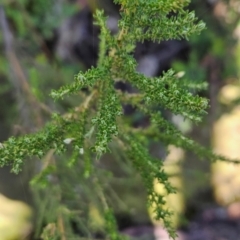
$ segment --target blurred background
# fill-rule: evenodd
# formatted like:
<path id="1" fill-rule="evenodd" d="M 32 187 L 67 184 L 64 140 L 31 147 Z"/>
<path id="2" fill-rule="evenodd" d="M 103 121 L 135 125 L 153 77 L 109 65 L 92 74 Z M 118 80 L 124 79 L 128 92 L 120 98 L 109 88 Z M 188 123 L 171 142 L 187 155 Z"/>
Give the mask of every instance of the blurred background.
<path id="1" fill-rule="evenodd" d="M 99 30 L 93 23 L 93 14 L 97 8 L 103 8 L 108 18 L 108 25 L 114 35 L 118 30 L 119 8 L 110 0 L 2 0 L 0 4 L 0 143 L 11 137 L 35 132 L 47 122 L 54 111 L 62 113 L 72 107 L 77 105 L 79 100 L 74 97 L 55 103 L 49 96 L 50 91 L 72 81 L 75 74 L 96 65 L 98 53 Z M 205 82 L 205 90 L 194 89 L 194 93 L 210 99 L 210 106 L 202 124 L 196 126 L 166 111 L 166 117 L 191 138 L 220 154 L 233 158 L 240 158 L 240 110 L 239 106 L 240 92 L 240 0 L 192 0 L 189 9 L 195 11 L 198 18 L 206 22 L 207 28 L 198 36 L 192 36 L 188 41 L 184 40 L 180 41 L 174 40 L 157 43 L 150 42 L 138 43 L 134 55 L 138 62 L 138 71 L 150 76 L 160 76 L 163 71 L 172 68 L 200 86 Z M 175 195 L 168 203 L 180 211 L 174 222 L 179 231 L 179 240 L 219 240 L 240 239 L 240 170 L 240 166 L 226 163 L 211 164 L 207 159 L 199 159 L 191 153 L 169 146 L 169 155 L 161 143 L 150 142 L 150 150 L 154 156 L 165 159 L 166 171 L 174 172 L 173 183 L 181 189 L 181 193 Z M 111 156 L 105 156 L 102 162 L 100 176 L 107 188 L 107 193 L 115 213 L 120 231 L 137 239 L 168 239 L 161 227 L 161 223 L 152 221 L 151 211 L 146 208 L 146 194 L 139 176 L 121 158 L 121 153 L 117 152 L 118 159 L 113 160 Z M 47 224 L 52 221 L 45 217 L 44 206 L 54 206 L 56 202 L 49 200 L 55 190 L 59 193 L 59 189 L 51 188 L 43 193 L 33 184 L 29 185 L 29 181 L 44 164 L 32 159 L 20 175 L 11 174 L 9 168 L 0 169 L 0 192 L 3 196 L 0 205 L 0 219 L 5 219 L 1 210 L 10 205 L 9 209 L 14 209 L 14 204 L 18 204 L 17 209 L 23 208 L 28 218 L 31 211 L 23 202 L 34 209 L 33 225 L 28 225 L 20 237 L 7 236 L 1 240 L 28 239 L 23 234 L 30 239 L 40 239 L 40 233 L 45 226 L 53 232 L 56 226 Z M 85 186 L 78 186 L 79 172 L 73 173 L 64 170 L 65 178 L 58 180 L 65 184 L 61 185 L 61 195 L 64 206 L 70 206 L 80 211 L 84 211 L 93 234 L 84 229 L 84 220 L 79 230 L 74 219 L 69 227 L 78 236 L 102 237 L 101 233 L 102 221 L 101 214 L 97 209 L 97 201 L 89 190 L 91 182 L 84 182 Z M 144 119 L 129 106 L 126 110 L 134 126 L 144 126 Z M 120 84 L 116 88 L 131 90 L 131 86 Z M 4 229 L 8 229 L 8 225 L 0 226 L 0 236 Z M 72 194 L 78 195 L 74 202 L 70 202 Z M 14 228 L 15 220 L 10 220 L 10 229 Z M 10 219 L 17 219 L 16 215 L 8 213 Z M 106 170 L 110 170 L 113 173 L 106 177 Z M 52 159 L 52 152 L 44 160 Z M 59 237 L 60 240 L 71 239 Z M 77 206 L 80 201 L 83 207 Z M 69 189 L 74 187 L 70 194 Z M 18 221 L 23 222 L 20 216 Z"/>

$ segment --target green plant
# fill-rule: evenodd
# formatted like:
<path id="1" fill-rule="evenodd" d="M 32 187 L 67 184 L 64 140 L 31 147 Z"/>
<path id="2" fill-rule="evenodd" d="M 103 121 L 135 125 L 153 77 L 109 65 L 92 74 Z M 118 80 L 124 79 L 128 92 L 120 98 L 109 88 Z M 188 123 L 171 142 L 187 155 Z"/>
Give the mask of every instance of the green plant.
<path id="1" fill-rule="evenodd" d="M 38 37 L 41 35 L 48 39 L 53 37 L 53 32 L 54 30 L 64 18 L 64 16 L 69 16 L 77 10 L 73 5 L 68 4 L 65 0 L 61 2 L 59 1 L 53 1 L 51 0 L 46 2 L 42 0 L 32 2 L 28 0 L 22 0 L 18 1 L 12 0 L 11 1 L 3 0 L 3 3 L 6 7 L 6 12 L 7 16 L 11 19 L 11 21 L 16 29 L 16 31 L 21 38 L 28 38 L 29 41 L 33 40 L 38 42 L 42 40 Z M 33 36 L 30 39 L 28 33 L 29 28 L 31 28 Z"/>
<path id="2" fill-rule="evenodd" d="M 74 236 L 71 226 L 72 220 L 84 229 L 86 225 L 84 219 L 88 216 L 83 212 L 78 212 L 79 204 L 84 202 L 85 193 L 92 194 L 89 189 L 93 190 L 101 204 L 99 204 L 100 212 L 104 218 L 104 232 L 112 239 L 123 239 L 118 233 L 113 212 L 105 194 L 104 183 L 99 180 L 101 175 L 106 175 L 106 171 L 97 167 L 103 155 L 108 152 L 119 153 L 128 164 L 133 166 L 141 176 L 147 191 L 149 205 L 155 205 L 156 219 L 161 219 L 172 238 L 176 237 L 175 231 L 171 225 L 171 210 L 162 208 L 165 203 L 164 196 L 157 194 L 153 187 L 154 178 L 164 184 L 168 194 L 176 193 L 176 189 L 169 184 L 167 175 L 162 169 L 162 161 L 151 156 L 148 151 L 148 145 L 149 139 L 163 142 L 166 146 L 170 144 L 192 151 L 201 156 L 214 160 L 218 159 L 227 160 L 223 157 L 217 156 L 186 137 L 161 115 L 159 106 L 181 115 L 194 122 L 199 123 L 208 105 L 208 100 L 191 94 L 190 89 L 194 85 L 189 81 L 182 81 L 178 74 L 171 70 L 164 72 L 161 77 L 149 78 L 136 71 L 137 63 L 132 54 L 138 41 L 150 40 L 159 42 L 163 40 L 188 38 L 193 34 L 198 34 L 205 28 L 205 24 L 197 19 L 194 13 L 184 9 L 190 1 L 174 0 L 115 0 L 114 2 L 121 5 L 119 25 L 119 32 L 113 36 L 105 24 L 107 19 L 102 11 L 97 11 L 95 16 L 96 24 L 101 28 L 99 57 L 97 67 L 93 67 L 85 72 L 79 72 L 71 83 L 51 92 L 51 96 L 56 100 L 74 94 L 78 95 L 79 105 L 63 114 L 53 114 L 52 119 L 43 129 L 36 133 L 16 138 L 12 137 L 0 145 L 0 166 L 11 165 L 13 172 L 18 173 L 27 158 L 37 157 L 43 160 L 43 167 L 31 182 L 38 194 L 41 204 L 41 208 L 49 210 L 50 215 L 47 220 L 42 212 L 39 216 L 39 224 L 60 222 L 65 226 L 54 229 L 55 236 L 67 235 Z M 144 128 L 133 128 L 126 119 L 123 113 L 123 104 L 130 104 L 149 118 L 149 125 Z M 116 90 L 114 86 L 117 81 L 127 82 L 139 90 L 133 94 Z M 79 182 L 84 181 L 85 185 L 71 185 L 69 179 L 77 177 Z M 44 239 L 52 239 L 50 235 L 46 236 L 48 231 L 44 230 Z M 47 194 L 51 194 L 49 198 L 44 198 Z M 86 228 L 86 233 L 91 236 Z M 87 204 L 83 205 L 83 211 Z M 82 87 L 87 90 L 81 91 Z M 65 189 L 69 190 L 67 195 Z"/>

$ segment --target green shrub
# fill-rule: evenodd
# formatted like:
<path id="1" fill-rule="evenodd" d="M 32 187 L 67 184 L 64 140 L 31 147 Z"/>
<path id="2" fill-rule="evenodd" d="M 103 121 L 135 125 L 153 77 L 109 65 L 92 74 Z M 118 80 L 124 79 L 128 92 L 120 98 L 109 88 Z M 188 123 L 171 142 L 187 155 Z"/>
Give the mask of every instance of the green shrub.
<path id="1" fill-rule="evenodd" d="M 116 35 L 112 35 L 106 24 L 107 19 L 102 11 L 98 10 L 95 15 L 96 23 L 101 28 L 98 64 L 85 72 L 80 71 L 75 77 L 73 82 L 51 92 L 51 97 L 56 100 L 73 95 L 77 95 L 80 102 L 76 107 L 67 111 L 63 114 L 54 113 L 50 122 L 42 129 L 35 133 L 16 138 L 12 137 L 0 145 L 0 166 L 11 165 L 13 173 L 18 173 L 30 158 L 37 157 L 44 160 L 41 172 L 31 181 L 41 208 L 38 216 L 39 230 L 43 224 L 63 222 L 65 235 L 71 237 L 76 236 L 72 228 L 73 221 L 89 238 L 92 234 L 88 228 L 87 213 L 88 203 L 93 195 L 98 200 L 94 200 L 104 220 L 102 232 L 108 235 L 110 239 L 122 239 L 118 232 L 112 208 L 112 204 L 108 199 L 105 188 L 106 184 L 101 177 L 110 174 L 99 166 L 103 155 L 110 152 L 114 155 L 119 155 L 126 164 L 134 167 L 140 175 L 145 186 L 148 197 L 148 205 L 154 205 L 157 218 L 162 220 L 171 237 L 176 238 L 175 231 L 171 225 L 171 210 L 163 210 L 164 196 L 155 193 L 153 186 L 154 178 L 164 184 L 168 194 L 176 193 L 176 189 L 169 184 L 167 175 L 162 168 L 162 161 L 151 156 L 148 150 L 149 139 L 160 141 L 166 145 L 172 144 L 191 151 L 204 158 L 208 158 L 213 161 L 217 159 L 227 160 L 223 157 L 216 156 L 209 150 L 202 147 L 186 137 L 161 115 L 159 107 L 167 109 L 175 114 L 179 114 L 196 123 L 200 122 L 208 106 L 208 100 L 192 94 L 190 90 L 194 87 L 193 81 L 186 79 L 181 80 L 182 76 L 171 69 L 163 73 L 161 77 L 147 77 L 136 71 L 137 61 L 132 57 L 137 42 L 148 40 L 159 42 L 163 40 L 188 38 L 193 34 L 198 34 L 205 28 L 205 24 L 196 18 L 194 12 L 189 12 L 186 8 L 190 1 L 174 0 L 115 0 L 114 2 L 121 5 L 120 13 L 122 18 L 118 21 L 119 30 Z M 124 104 L 129 104 L 148 117 L 149 123 L 147 127 L 141 128 L 134 128 L 123 113 Z M 118 81 L 127 82 L 137 89 L 137 93 L 122 92 L 114 87 Z M 62 234 L 62 229 L 57 228 L 53 231 L 56 239 Z M 46 227 L 43 234 L 44 239 L 50 239 L 51 235 Z M 198 83 L 195 88 L 200 88 Z"/>

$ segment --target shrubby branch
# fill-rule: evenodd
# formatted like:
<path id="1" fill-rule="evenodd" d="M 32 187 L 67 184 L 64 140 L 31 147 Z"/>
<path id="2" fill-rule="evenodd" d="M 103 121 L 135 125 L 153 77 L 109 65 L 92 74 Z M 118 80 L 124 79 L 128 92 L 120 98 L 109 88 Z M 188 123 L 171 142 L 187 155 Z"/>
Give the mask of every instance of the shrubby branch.
<path id="1" fill-rule="evenodd" d="M 68 145 L 72 145 L 72 153 L 67 166 L 73 168 L 80 161 L 86 161 L 84 178 L 92 178 L 97 169 L 93 170 L 93 159 L 99 160 L 104 153 L 111 152 L 112 140 L 124 153 L 129 162 L 141 176 L 148 193 L 148 204 L 155 207 L 156 218 L 161 219 L 172 238 L 177 237 L 169 217 L 173 212 L 163 209 L 164 201 L 164 196 L 157 194 L 153 187 L 154 178 L 164 184 L 167 194 L 175 193 L 176 189 L 169 184 L 167 175 L 163 170 L 161 160 L 153 158 L 149 153 L 146 142 L 150 139 L 161 140 L 166 145 L 170 144 L 190 150 L 203 157 L 214 161 L 218 159 L 226 161 L 227 159 L 213 154 L 211 150 L 206 149 L 185 136 L 168 121 L 161 116 L 159 106 L 181 115 L 197 123 L 200 122 L 208 106 L 208 101 L 204 98 L 192 94 L 189 89 L 194 88 L 198 89 L 207 87 L 203 84 L 194 84 L 183 77 L 179 78 L 178 74 L 171 69 L 163 73 L 161 77 L 147 77 L 136 71 L 137 62 L 133 57 L 133 51 L 138 41 L 150 40 L 159 42 L 163 40 L 187 38 L 193 34 L 198 34 L 205 28 L 205 24 L 197 19 L 194 13 L 184 9 L 190 1 L 174 0 L 115 0 L 114 2 L 121 5 L 121 18 L 118 25 L 119 31 L 117 35 L 112 35 L 106 24 L 107 19 L 102 11 L 98 10 L 95 15 L 96 24 L 100 27 L 100 45 L 98 65 L 89 69 L 85 72 L 81 71 L 74 77 L 74 81 L 56 90 L 52 90 L 51 97 L 56 100 L 79 93 L 83 88 L 87 89 L 85 101 L 77 107 L 62 115 L 53 114 L 52 120 L 40 131 L 33 134 L 16 138 L 12 137 L 0 145 L 0 166 L 11 165 L 13 172 L 18 173 L 26 159 L 36 156 L 41 159 L 50 150 L 54 149 L 55 154 L 63 154 L 68 151 Z M 130 104 L 151 119 L 148 127 L 136 129 L 132 127 L 123 114 L 123 104 Z M 103 206 L 106 223 L 106 230 L 111 239 L 123 239 L 118 233 L 112 210 L 108 206 L 100 187 L 98 187 Z M 115 83 L 120 80 L 126 82 L 137 88 L 137 92 L 133 94 L 125 93 L 115 89 Z M 43 179 L 48 174 L 58 171 L 56 166 L 47 170 L 46 174 L 42 174 Z"/>

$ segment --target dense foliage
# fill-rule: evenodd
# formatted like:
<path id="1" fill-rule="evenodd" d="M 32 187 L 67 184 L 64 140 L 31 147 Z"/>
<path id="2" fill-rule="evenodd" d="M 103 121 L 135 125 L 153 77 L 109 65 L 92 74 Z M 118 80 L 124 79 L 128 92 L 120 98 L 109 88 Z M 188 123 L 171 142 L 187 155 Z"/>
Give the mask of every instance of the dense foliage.
<path id="1" fill-rule="evenodd" d="M 164 195 L 157 194 L 154 190 L 153 184 L 155 179 L 164 184 L 167 194 L 174 194 L 177 190 L 170 185 L 167 174 L 162 169 L 163 162 L 151 156 L 148 150 L 148 144 L 149 138 L 161 142 L 166 146 L 170 144 L 195 152 L 201 157 L 208 158 L 213 161 L 220 159 L 227 160 L 223 157 L 216 156 L 209 150 L 204 148 L 185 136 L 161 114 L 160 107 L 169 110 L 174 114 L 180 115 L 196 123 L 200 122 L 208 106 L 207 100 L 192 93 L 191 88 L 200 88 L 205 85 L 186 79 L 171 69 L 163 73 L 161 77 L 147 77 L 136 71 L 137 63 L 133 56 L 133 52 L 138 42 L 148 40 L 159 42 L 163 40 L 176 39 L 187 39 L 193 34 L 198 34 L 205 28 L 205 24 L 196 18 L 194 12 L 185 10 L 190 1 L 174 0 L 153 0 L 149 1 L 139 0 L 115 0 L 114 2 L 121 6 L 120 12 L 121 18 L 118 23 L 119 31 L 115 36 L 108 29 L 103 11 L 97 10 L 95 16 L 96 24 L 101 28 L 99 56 L 97 66 L 76 74 L 73 81 L 57 90 L 53 90 L 50 95 L 55 101 L 73 95 L 79 100 L 79 105 L 62 114 L 54 113 L 51 120 L 45 127 L 35 133 L 18 137 L 12 137 L 0 145 L 0 166 L 11 165 L 13 172 L 18 173 L 28 158 L 37 157 L 43 160 L 43 166 L 39 174 L 32 180 L 32 184 L 39 190 L 39 196 L 44 193 L 57 193 L 42 204 L 52 213 L 48 219 L 42 214 L 39 223 L 57 223 L 60 219 L 64 219 L 69 236 L 75 235 L 70 226 L 72 221 L 76 222 L 81 229 L 90 236 L 89 230 L 85 229 L 85 215 L 76 211 L 76 203 L 69 203 L 70 200 L 83 201 L 85 194 L 89 194 L 90 189 L 94 191 L 100 201 L 100 212 L 104 218 L 104 232 L 112 239 L 123 239 L 118 233 L 112 209 L 105 195 L 104 183 L 99 181 L 99 176 L 107 173 L 98 167 L 103 155 L 109 152 L 120 154 L 123 160 L 134 167 L 141 176 L 142 180 L 145 185 L 148 197 L 148 204 L 155 207 L 156 218 L 162 220 L 171 237 L 175 238 L 175 231 L 171 224 L 171 209 L 165 209 Z M 147 127 L 134 128 L 124 114 L 124 107 L 128 103 L 148 118 L 149 122 Z M 115 84 L 120 81 L 127 83 L 134 87 L 135 93 L 124 92 L 115 89 Z M 65 174 L 85 183 L 84 187 L 79 185 L 72 186 Z M 46 239 L 50 239 L 51 235 L 50 231 L 46 228 L 42 236 Z M 56 238 L 62 234 L 61 228 L 54 231 Z M 65 189 L 73 188 L 66 196 Z M 87 206 L 83 205 L 82 210 Z"/>

